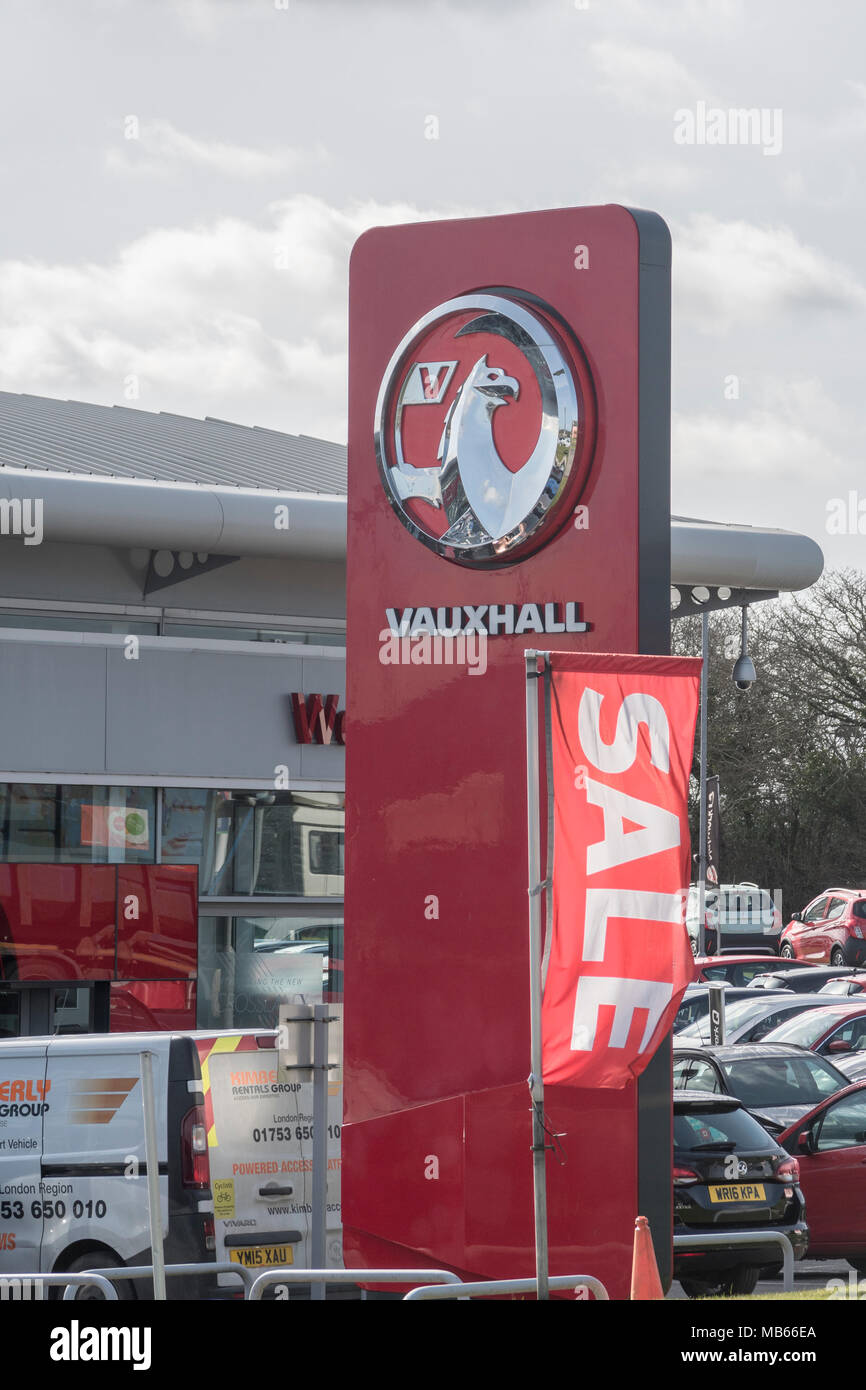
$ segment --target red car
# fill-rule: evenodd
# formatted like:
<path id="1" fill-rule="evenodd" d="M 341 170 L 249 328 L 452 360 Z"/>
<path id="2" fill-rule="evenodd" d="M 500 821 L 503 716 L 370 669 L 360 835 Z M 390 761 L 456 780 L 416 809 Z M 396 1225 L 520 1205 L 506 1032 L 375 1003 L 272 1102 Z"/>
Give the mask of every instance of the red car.
<path id="1" fill-rule="evenodd" d="M 866 1162 L 866 1081 L 834 1093 L 778 1135 L 778 1142 L 799 1161 L 799 1183 L 805 1199 L 809 1235 L 808 1258 L 846 1258 L 860 1274 L 866 1275 L 866 1182 L 863 1175 Z"/>
<path id="2" fill-rule="evenodd" d="M 747 987 L 756 976 L 781 969 L 797 968 L 797 963 L 792 966 L 791 960 L 774 955 L 740 954 L 726 954 L 721 956 L 697 957 L 694 962 L 695 968 L 694 981 L 703 983 L 724 982 L 736 987 Z"/>
<path id="3" fill-rule="evenodd" d="M 795 913 L 780 937 L 780 954 L 790 960 L 796 959 L 812 963 L 855 966 L 866 963 L 866 890 L 832 888 L 811 902 L 802 913 Z"/>
<path id="4" fill-rule="evenodd" d="M 761 1041 L 793 1043 L 832 1058 L 838 1054 L 866 1051 L 866 1003 L 858 1002 L 855 996 L 832 1005 L 810 1009 L 780 1024 L 765 1036 Z"/>

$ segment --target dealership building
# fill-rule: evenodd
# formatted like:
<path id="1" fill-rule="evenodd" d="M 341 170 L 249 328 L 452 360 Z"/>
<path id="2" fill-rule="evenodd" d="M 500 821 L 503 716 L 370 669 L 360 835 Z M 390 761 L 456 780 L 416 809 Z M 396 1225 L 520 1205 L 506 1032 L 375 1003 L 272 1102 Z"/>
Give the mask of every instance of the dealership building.
<path id="1" fill-rule="evenodd" d="M 91 1028 L 272 1026 L 282 1000 L 342 997 L 344 845 L 346 450 L 338 444 L 220 421 L 0 393 L 0 978 L 0 1034 Z M 814 583 L 824 562 L 817 544 L 790 533 L 675 519 L 671 530 L 674 613 L 744 603 Z M 579 596 L 580 575 L 563 577 L 563 596 Z"/>

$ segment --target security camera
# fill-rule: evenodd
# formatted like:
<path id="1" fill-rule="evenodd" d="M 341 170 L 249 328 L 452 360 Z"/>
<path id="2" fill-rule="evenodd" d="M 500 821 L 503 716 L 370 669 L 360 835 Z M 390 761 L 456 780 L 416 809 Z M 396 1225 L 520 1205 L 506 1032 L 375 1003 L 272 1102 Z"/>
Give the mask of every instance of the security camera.
<path id="1" fill-rule="evenodd" d="M 733 682 L 740 691 L 747 691 L 757 678 L 755 667 L 752 658 L 746 653 L 742 653 L 737 660 L 733 669 L 732 676 Z"/>
<path id="2" fill-rule="evenodd" d="M 741 647 L 740 654 L 733 669 L 732 678 L 737 688 L 742 691 L 748 690 L 757 678 L 755 667 L 747 649 L 747 605 L 742 606 Z"/>

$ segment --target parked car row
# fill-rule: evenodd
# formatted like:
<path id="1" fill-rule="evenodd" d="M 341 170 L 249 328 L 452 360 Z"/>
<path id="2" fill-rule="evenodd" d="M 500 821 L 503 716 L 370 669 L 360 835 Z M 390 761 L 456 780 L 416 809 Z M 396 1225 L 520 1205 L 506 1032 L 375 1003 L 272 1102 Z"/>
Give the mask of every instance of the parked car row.
<path id="1" fill-rule="evenodd" d="M 749 882 L 706 887 L 704 898 L 704 948 L 709 956 L 714 956 L 734 950 L 746 950 L 779 956 L 804 963 L 858 966 L 866 965 L 866 889 L 835 887 L 824 891 L 802 910 L 794 912 L 786 926 L 774 897 L 769 890 Z M 700 945 L 700 889 L 693 883 L 687 893 L 686 924 L 694 955 L 698 957 Z"/>
<path id="2" fill-rule="evenodd" d="M 748 957 L 696 962 L 696 983 L 688 989 L 674 1040 L 674 1231 L 755 1233 L 756 1245 L 712 1246 L 696 1251 L 675 1248 L 674 1274 L 690 1297 L 751 1292 L 761 1273 L 773 1274 L 782 1263 L 773 1246 L 759 1241 L 761 1231 L 781 1231 L 791 1239 L 796 1258 L 845 1259 L 866 1275 L 866 996 L 861 992 L 866 973 L 838 967 L 777 969 L 782 962 L 766 962 L 764 970 L 751 972 Z M 710 982 L 723 985 L 725 1044 L 709 1046 L 708 1012 L 704 1004 Z"/>
<path id="3" fill-rule="evenodd" d="M 827 1007 L 827 996 L 769 991 L 745 991 L 749 998 L 738 997 L 728 1003 L 728 991 L 725 991 L 725 1040 L 734 1043 L 754 1043 L 766 1038 L 784 1023 L 814 1009 L 820 1010 Z M 676 1039 L 707 1043 L 711 1042 L 709 1014 L 707 1009 L 703 1015 L 676 1032 Z"/>

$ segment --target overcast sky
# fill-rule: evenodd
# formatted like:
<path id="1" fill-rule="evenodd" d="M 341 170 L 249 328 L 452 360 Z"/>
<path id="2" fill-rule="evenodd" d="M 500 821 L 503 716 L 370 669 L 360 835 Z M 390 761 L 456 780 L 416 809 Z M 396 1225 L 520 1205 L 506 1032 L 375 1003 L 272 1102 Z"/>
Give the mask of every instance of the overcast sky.
<path id="1" fill-rule="evenodd" d="M 347 265 L 353 239 L 367 226 L 423 218 L 614 202 L 653 208 L 668 220 L 674 241 L 674 510 L 684 514 L 800 529 L 820 541 L 830 564 L 866 565 L 864 333 L 866 326 L 866 251 L 863 234 L 866 127 L 866 10 L 849 0 L 404 0 L 0 0 L 0 96 L 4 133 L 0 151 L 0 389 L 226 419 L 345 441 Z M 752 143 L 696 143 L 702 124 L 738 107 L 763 110 L 764 129 Z M 853 491 L 863 508 L 863 534 L 828 534 L 828 507 Z"/>

